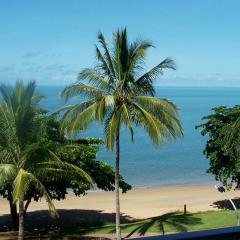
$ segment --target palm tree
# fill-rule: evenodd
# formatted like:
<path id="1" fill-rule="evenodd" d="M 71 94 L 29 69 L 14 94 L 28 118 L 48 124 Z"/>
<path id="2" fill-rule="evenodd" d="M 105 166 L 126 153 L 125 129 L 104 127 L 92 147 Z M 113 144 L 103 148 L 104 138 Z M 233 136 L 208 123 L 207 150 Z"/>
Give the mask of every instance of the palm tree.
<path id="1" fill-rule="evenodd" d="M 3 85 L 0 86 L 0 96 L 2 97 L 0 101 L 0 186 L 8 186 L 14 204 L 18 201 L 19 211 L 19 229 L 18 240 L 23 239 L 24 235 L 24 203 L 25 197 L 29 190 L 34 190 L 46 199 L 52 217 L 57 215 L 56 210 L 49 194 L 42 183 L 41 179 L 45 180 L 49 178 L 62 179 L 68 175 L 70 171 L 79 175 L 87 181 L 91 181 L 89 175 L 82 170 L 70 164 L 64 163 L 57 157 L 55 153 L 56 147 L 47 144 L 38 140 L 39 129 L 39 123 L 37 117 L 37 105 L 41 97 L 35 94 L 35 83 L 31 82 L 25 86 L 22 82 L 17 82 L 13 90 Z"/>
<path id="2" fill-rule="evenodd" d="M 165 69 L 175 69 L 174 63 L 171 59 L 167 58 L 147 72 L 143 73 L 146 52 L 152 46 L 150 42 L 137 40 L 131 43 L 128 41 L 126 28 L 118 31 L 114 35 L 113 48 L 109 48 L 102 33 L 99 33 L 98 38 L 99 43 L 102 47 L 102 51 L 96 45 L 96 53 L 97 65 L 93 68 L 86 68 L 80 72 L 77 82 L 67 87 L 62 91 L 61 95 L 66 101 L 77 96 L 83 96 L 85 100 L 73 105 L 66 106 L 61 109 L 64 113 L 62 117 L 62 127 L 67 134 L 75 134 L 79 130 L 85 129 L 91 122 L 96 120 L 104 123 L 106 142 L 107 148 L 113 150 L 116 144 L 115 179 L 116 205 L 116 231 L 117 239 L 121 239 L 120 222 L 119 180 L 120 146 L 120 129 L 123 125 L 129 129 L 132 139 L 134 131 L 133 125 L 142 127 L 146 130 L 152 141 L 156 146 L 160 145 L 165 139 L 173 139 L 182 136 L 182 129 L 177 116 L 178 112 L 177 107 L 167 99 L 155 97 L 155 90 L 153 84 L 153 80 Z"/>

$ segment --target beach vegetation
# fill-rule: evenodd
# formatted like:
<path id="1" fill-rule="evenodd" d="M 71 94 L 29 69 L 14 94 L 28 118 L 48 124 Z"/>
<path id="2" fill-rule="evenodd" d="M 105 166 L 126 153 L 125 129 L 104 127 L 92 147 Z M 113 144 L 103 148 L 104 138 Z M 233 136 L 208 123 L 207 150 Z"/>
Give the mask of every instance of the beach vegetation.
<path id="1" fill-rule="evenodd" d="M 68 139 L 62 135 L 59 122 L 54 115 L 48 115 L 47 112 L 42 110 L 42 114 L 38 117 L 41 119 L 41 137 L 42 141 L 54 143 L 54 144 L 59 146 L 56 154 L 61 160 L 63 162 L 69 163 L 82 169 L 90 175 L 93 181 L 93 184 L 78 178 L 75 174 L 69 175 L 68 178 L 63 181 L 43 180 L 44 185 L 49 192 L 52 199 L 59 200 L 64 200 L 69 189 L 77 196 L 85 195 L 88 190 L 95 188 L 107 191 L 114 191 L 114 178 L 115 174 L 112 166 L 103 161 L 96 160 L 99 147 L 105 143 L 101 138 L 84 138 Z M 124 193 L 132 188 L 120 175 L 120 187 Z M 38 200 L 37 196 L 29 196 L 34 199 Z"/>
<path id="2" fill-rule="evenodd" d="M 8 192 L 8 199 L 11 205 L 18 203 L 18 207 L 19 211 L 18 216 L 19 223 L 18 232 L 18 240 L 24 239 L 24 201 L 29 189 L 33 189 L 43 197 L 44 197 L 48 205 L 50 213 L 53 217 L 57 216 L 57 212 L 50 196 L 47 190 L 40 179 L 54 178 L 60 180 L 66 178 L 69 171 L 92 183 L 91 177 L 81 169 L 69 163 L 64 163 L 56 156 L 55 151 L 56 147 L 49 143 L 43 142 L 38 139 L 39 122 L 36 116 L 37 106 L 41 98 L 35 91 L 35 82 L 29 82 L 26 86 L 22 81 L 18 81 L 13 88 L 8 87 L 4 85 L 0 86 L 1 99 L 0 106 L 0 186 L 5 188 L 3 189 Z"/>
<path id="3" fill-rule="evenodd" d="M 238 105 L 233 107 L 229 107 L 221 106 L 213 108 L 213 113 L 202 118 L 204 123 L 196 127 L 201 129 L 201 134 L 206 137 L 206 144 L 204 150 L 205 155 L 209 161 L 209 166 L 207 172 L 214 175 L 216 180 L 221 182 L 225 186 L 229 189 L 233 186 L 238 188 L 240 184 L 240 166 L 239 162 L 240 150 L 240 117 L 240 106 Z"/>
<path id="4" fill-rule="evenodd" d="M 98 145 L 103 143 L 101 139 L 80 139 L 73 142 L 67 139 L 60 133 L 59 124 L 52 116 L 47 116 L 45 111 L 39 108 L 39 102 L 42 97 L 38 95 L 35 90 L 35 82 L 30 82 L 25 85 L 22 81 L 18 81 L 13 88 L 1 84 L 0 89 L 1 96 L 0 103 L 0 194 L 8 199 L 12 215 L 14 228 L 19 230 L 18 238 L 23 240 L 24 234 L 24 221 L 27 209 L 32 200 L 38 200 L 45 197 L 49 207 L 50 213 L 53 217 L 57 217 L 57 212 L 52 201 L 54 199 L 64 199 L 67 192 L 67 188 L 71 188 L 77 196 L 84 195 L 94 182 L 100 188 L 106 190 L 114 190 L 114 172 L 111 166 L 99 161 L 95 161 Z M 121 177 L 121 186 L 124 192 L 131 188 Z M 17 215 L 17 202 L 19 211 Z"/>
<path id="5" fill-rule="evenodd" d="M 178 109 L 174 103 L 167 99 L 158 97 L 156 95 L 153 83 L 163 72 L 166 69 L 174 70 L 175 66 L 174 61 L 169 58 L 164 59 L 150 70 L 144 72 L 146 60 L 145 62 L 147 50 L 153 46 L 150 42 L 138 39 L 132 42 L 128 41 L 127 28 L 116 31 L 113 35 L 113 42 L 112 47 L 108 45 L 103 34 L 98 33 L 98 41 L 99 45 L 95 45 L 97 65 L 92 68 L 85 68 L 79 74 L 77 82 L 67 87 L 62 91 L 61 96 L 67 101 L 70 99 L 80 96 L 81 100 L 74 104 L 67 105 L 60 109 L 63 113 L 61 122 L 64 133 L 70 135 L 75 135 L 94 121 L 98 121 L 102 123 L 104 127 L 106 145 L 108 149 L 116 151 L 115 168 L 116 216 L 116 238 L 121 240 L 120 219 L 119 179 L 120 165 L 120 130 L 123 126 L 129 130 L 133 142 L 134 138 L 134 131 L 135 127 L 141 127 L 146 130 L 155 147 L 161 145 L 165 140 L 174 139 L 182 136 L 182 129 L 178 117 Z"/>

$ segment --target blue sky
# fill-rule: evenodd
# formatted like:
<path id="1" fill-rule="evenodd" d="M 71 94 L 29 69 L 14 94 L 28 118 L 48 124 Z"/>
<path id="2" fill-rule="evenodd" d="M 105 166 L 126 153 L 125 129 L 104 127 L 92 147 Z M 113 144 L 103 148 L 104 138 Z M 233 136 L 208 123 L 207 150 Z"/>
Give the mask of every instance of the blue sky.
<path id="1" fill-rule="evenodd" d="M 125 0 L 117 1 L 111 0 L 97 1 L 63 0 L 20 1 L 2 0 L 0 4 L 0 82 L 11 83 L 18 79 L 26 81 L 34 79 L 40 85 L 64 85 L 74 82 L 77 74 L 82 68 L 93 66 L 95 62 L 94 47 L 98 31 L 101 30 L 110 42 L 112 34 L 117 28 L 127 26 L 130 39 L 142 38 L 152 41 L 156 48 L 149 51 L 146 64 L 146 70 L 166 57 L 171 57 L 176 61 L 178 70 L 173 72 L 167 71 L 156 83 L 157 85 L 178 86 L 240 86 L 240 33 L 239 29 L 240 23 L 240 1 L 236 0 L 203 0 L 199 1 L 189 0 Z"/>

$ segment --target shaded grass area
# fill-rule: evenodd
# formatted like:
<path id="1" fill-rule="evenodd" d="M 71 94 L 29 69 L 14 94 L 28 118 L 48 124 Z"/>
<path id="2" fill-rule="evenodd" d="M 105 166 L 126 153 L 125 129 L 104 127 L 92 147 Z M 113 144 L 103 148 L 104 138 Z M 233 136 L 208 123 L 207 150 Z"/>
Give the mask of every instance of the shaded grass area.
<path id="1" fill-rule="evenodd" d="M 142 236 L 147 235 L 149 233 L 155 233 L 164 234 L 172 232 L 185 232 L 190 231 L 207 229 L 223 227 L 228 226 L 232 226 L 236 225 L 236 217 L 232 211 L 224 210 L 226 211 L 210 211 L 194 213 L 189 213 L 185 215 L 179 212 L 174 212 L 155 217 L 133 222 L 122 224 L 122 230 L 127 238 L 135 234 Z M 101 233 L 112 233 L 116 230 L 114 224 L 110 225 L 106 225 L 101 227 L 92 228 L 90 232 Z"/>
<path id="2" fill-rule="evenodd" d="M 26 219 L 26 229 L 30 237 L 31 236 L 48 236 L 44 239 L 76 239 L 81 235 L 103 236 L 103 239 L 107 239 L 106 236 L 114 236 L 115 228 L 114 222 L 115 220 L 115 213 L 104 213 L 100 211 L 75 209 L 71 210 L 62 210 L 59 210 L 60 218 L 55 220 L 50 218 L 47 211 L 37 211 L 28 213 Z M 236 225 L 236 218 L 233 211 L 227 210 L 220 210 L 218 211 L 209 211 L 194 213 L 188 213 L 185 215 L 180 212 L 173 212 L 154 217 L 141 220 L 131 218 L 130 216 L 122 216 L 122 229 L 124 238 L 138 235 L 144 236 L 152 233 L 159 234 L 165 234 L 171 232 L 182 232 L 230 226 Z M 9 231 L 11 228 L 11 220 L 9 215 L 0 216 L 0 231 Z"/>

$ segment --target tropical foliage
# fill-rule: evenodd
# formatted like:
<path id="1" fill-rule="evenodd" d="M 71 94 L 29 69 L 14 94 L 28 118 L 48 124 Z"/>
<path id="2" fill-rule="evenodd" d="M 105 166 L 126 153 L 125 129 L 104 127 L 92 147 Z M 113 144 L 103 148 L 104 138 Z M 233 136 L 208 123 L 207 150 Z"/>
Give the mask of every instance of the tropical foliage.
<path id="1" fill-rule="evenodd" d="M 24 201 L 29 189 L 34 189 L 42 195 L 47 201 L 51 215 L 56 217 L 57 213 L 55 207 L 47 190 L 40 179 L 53 179 L 64 180 L 68 175 L 68 173 L 75 174 L 85 180 L 91 182 L 91 177 L 83 170 L 69 163 L 64 163 L 55 155 L 56 146 L 49 143 L 38 141 L 39 127 L 39 122 L 36 116 L 36 110 L 41 97 L 35 93 L 35 83 L 31 82 L 25 86 L 22 82 L 18 81 L 13 89 L 2 85 L 0 87 L 1 98 L 0 107 L 0 185 L 6 187 L 13 204 L 18 202 L 19 206 L 19 239 L 23 239 L 24 233 Z"/>
<path id="2" fill-rule="evenodd" d="M 99 149 L 99 145 L 104 143 L 103 140 L 96 138 L 89 138 L 73 140 L 70 140 L 63 137 L 60 131 L 60 126 L 59 121 L 52 116 L 50 116 L 43 114 L 38 116 L 41 120 L 41 141 L 42 141 L 54 144 L 58 146 L 57 151 L 54 153 L 60 158 L 62 162 L 69 163 L 82 169 L 89 174 L 97 188 L 107 191 L 114 191 L 114 172 L 112 166 L 102 161 L 97 161 L 96 159 L 97 153 Z M 67 189 L 72 189 L 73 193 L 77 196 L 85 195 L 87 190 L 92 189 L 92 184 L 76 175 L 68 173 L 68 175 L 62 182 L 57 179 L 42 179 L 43 184 L 48 191 L 51 198 L 52 199 L 60 200 L 65 199 L 67 193 Z M 34 189 L 26 196 L 26 200 L 31 201 L 31 199 L 38 200 L 42 196 Z M 120 177 L 120 187 L 124 193 L 132 187 L 124 181 L 122 177 Z"/>
<path id="3" fill-rule="evenodd" d="M 120 139 L 120 129 L 123 125 L 129 130 L 133 141 L 134 138 L 134 126 L 138 126 L 145 129 L 153 142 L 156 146 L 160 145 L 165 139 L 173 139 L 182 136 L 182 129 L 178 117 L 178 109 L 172 102 L 164 98 L 156 97 L 153 81 L 162 73 L 164 69 L 175 69 L 175 64 L 171 59 L 167 58 L 148 71 L 144 72 L 146 52 L 153 45 L 146 41 L 139 40 L 129 43 L 127 36 L 127 29 L 119 30 L 114 34 L 113 45 L 111 49 L 107 44 L 102 32 L 98 34 L 98 39 L 101 49 L 96 45 L 96 53 L 97 65 L 93 68 L 86 68 L 80 72 L 77 82 L 64 89 L 61 95 L 66 100 L 80 95 L 84 100 L 72 105 L 68 105 L 59 110 L 64 112 L 62 118 L 62 124 L 65 134 L 73 135 L 80 130 L 84 129 L 92 122 L 96 120 L 104 124 L 106 143 L 107 147 L 112 150 L 116 145 L 116 159 L 115 166 L 116 174 L 115 178 L 116 196 L 116 227 L 117 239 L 121 239 L 120 224 L 119 182 Z"/>
<path id="4" fill-rule="evenodd" d="M 59 121 L 56 120 L 54 116 L 47 115 L 47 111 L 35 107 L 35 115 L 34 117 L 38 126 L 35 133 L 36 135 L 37 141 L 43 145 L 54 146 L 54 152 L 56 155 L 62 162 L 71 164 L 82 169 L 88 173 L 98 188 L 108 191 L 114 190 L 114 172 L 111 166 L 101 161 L 96 161 L 96 156 L 99 148 L 98 145 L 104 142 L 100 139 L 95 139 L 91 138 L 83 139 L 79 139 L 75 141 L 71 141 L 67 139 L 61 134 Z M 64 176 L 64 180 L 54 177 L 45 177 L 45 175 L 38 174 L 38 179 L 40 179 L 42 184 L 47 191 L 50 198 L 58 200 L 64 199 L 67 193 L 67 189 L 72 189 L 76 196 L 85 195 L 86 191 L 90 189 L 92 185 L 88 180 L 83 178 L 74 172 L 72 174 L 69 170 L 67 176 Z M 13 189 L 12 181 L 7 181 L 0 185 L 0 195 L 8 199 L 10 206 L 14 229 L 18 230 L 17 208 L 13 201 L 12 191 Z M 43 197 L 43 193 L 37 189 L 34 185 L 30 185 L 25 193 L 24 200 L 25 200 L 24 213 L 25 215 L 28 207 L 32 200 L 38 201 L 39 199 Z M 120 177 L 120 189 L 121 187 L 124 193 L 132 187 L 128 184 Z"/>
<path id="5" fill-rule="evenodd" d="M 209 160 L 209 167 L 207 172 L 213 174 L 216 180 L 221 181 L 223 185 L 230 188 L 235 183 L 238 187 L 240 183 L 240 133 L 239 129 L 240 119 L 240 106 L 239 105 L 229 108 L 222 106 L 213 108 L 213 114 L 203 117 L 204 123 L 196 127 L 202 129 L 201 132 L 202 135 L 208 137 L 204 151 L 204 153 Z"/>
<path id="6" fill-rule="evenodd" d="M 56 154 L 63 162 L 69 163 L 82 169 L 89 174 L 97 188 L 107 191 L 114 191 L 114 172 L 112 166 L 102 161 L 97 161 L 96 159 L 99 148 L 99 145 L 104 144 L 103 140 L 96 138 L 88 138 L 71 140 L 67 139 L 61 134 L 59 121 L 52 115 L 46 115 L 43 109 L 41 115 L 37 116 L 40 120 L 41 126 L 41 141 L 54 144 L 58 146 Z M 68 174 L 68 178 L 65 178 L 64 181 L 59 181 L 44 179 L 42 180 L 52 199 L 60 200 L 65 198 L 68 189 L 72 189 L 76 196 L 84 195 L 92 186 L 92 184 L 79 177 L 74 174 Z M 132 187 L 124 181 L 122 177 L 120 177 L 120 187 L 124 193 Z M 33 191 L 31 197 L 37 200 L 39 194 Z"/>

